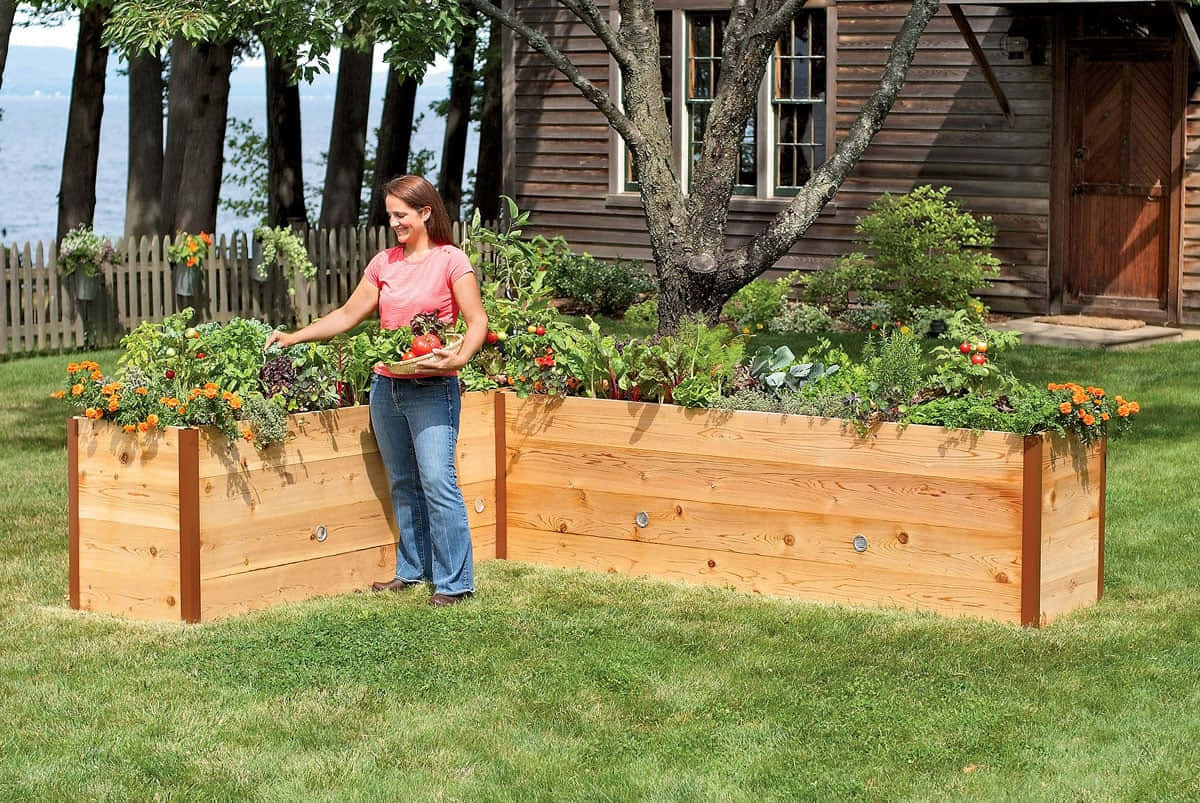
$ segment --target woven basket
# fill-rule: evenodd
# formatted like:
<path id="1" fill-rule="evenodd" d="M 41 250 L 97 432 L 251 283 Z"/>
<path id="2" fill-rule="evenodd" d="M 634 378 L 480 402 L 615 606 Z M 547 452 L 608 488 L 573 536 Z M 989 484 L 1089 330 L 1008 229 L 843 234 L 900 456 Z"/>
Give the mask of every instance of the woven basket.
<path id="1" fill-rule="evenodd" d="M 394 375 L 410 375 L 421 373 L 418 368 L 420 364 L 440 356 L 432 353 L 423 355 L 411 359 L 388 363 L 382 363 L 389 372 Z M 455 333 L 448 333 L 440 350 L 458 354 L 463 342 L 463 335 Z"/>

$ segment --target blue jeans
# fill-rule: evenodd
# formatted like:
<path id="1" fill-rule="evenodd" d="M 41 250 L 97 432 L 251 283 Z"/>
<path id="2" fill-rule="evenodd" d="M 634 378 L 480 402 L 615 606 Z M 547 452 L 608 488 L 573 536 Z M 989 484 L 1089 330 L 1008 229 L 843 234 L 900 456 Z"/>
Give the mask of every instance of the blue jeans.
<path id="1" fill-rule="evenodd" d="M 374 375 L 369 396 L 371 423 L 390 482 L 391 495 L 398 532 L 396 580 L 432 580 L 436 593 L 455 595 L 473 591 L 473 553 L 467 513 L 457 481 L 455 458 L 461 406 L 457 376 L 397 379 Z"/>

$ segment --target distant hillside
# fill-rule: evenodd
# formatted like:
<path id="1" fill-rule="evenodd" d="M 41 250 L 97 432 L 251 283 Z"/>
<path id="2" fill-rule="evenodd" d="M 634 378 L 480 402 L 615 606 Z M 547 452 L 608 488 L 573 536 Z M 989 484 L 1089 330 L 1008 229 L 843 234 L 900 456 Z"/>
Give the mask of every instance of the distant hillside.
<path id="1" fill-rule="evenodd" d="M 63 48 L 45 47 L 13 46 L 9 50 L 0 96 L 69 95 L 74 65 L 74 52 Z M 237 67 L 231 77 L 231 94 L 236 96 L 263 95 L 266 71 L 261 67 L 241 65 Z M 110 54 L 108 65 L 105 94 L 109 96 L 127 96 L 127 84 L 124 73 L 126 64 Z M 301 93 L 307 96 L 333 96 L 336 88 L 336 75 L 320 75 L 312 84 L 301 84 Z M 434 83 L 442 78 L 437 74 L 429 76 Z M 382 85 L 383 81 L 380 73 L 374 82 Z"/>

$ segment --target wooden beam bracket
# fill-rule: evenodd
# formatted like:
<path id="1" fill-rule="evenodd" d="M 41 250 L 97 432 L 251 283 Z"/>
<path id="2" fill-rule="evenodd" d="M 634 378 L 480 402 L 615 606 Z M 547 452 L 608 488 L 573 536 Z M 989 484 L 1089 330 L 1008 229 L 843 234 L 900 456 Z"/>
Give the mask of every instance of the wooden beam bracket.
<path id="1" fill-rule="evenodd" d="M 981 70 L 988 85 L 996 99 L 1002 113 L 1011 128 L 1015 126 L 1015 117 L 1004 92 L 984 53 L 982 48 L 959 4 L 948 4 L 948 8 L 976 63 Z"/>
<path id="2" fill-rule="evenodd" d="M 1189 6 L 1185 4 L 1177 4 L 1173 6 L 1177 22 L 1187 44 L 1193 62 L 1196 67 L 1200 68 L 1200 39 L 1189 13 Z"/>

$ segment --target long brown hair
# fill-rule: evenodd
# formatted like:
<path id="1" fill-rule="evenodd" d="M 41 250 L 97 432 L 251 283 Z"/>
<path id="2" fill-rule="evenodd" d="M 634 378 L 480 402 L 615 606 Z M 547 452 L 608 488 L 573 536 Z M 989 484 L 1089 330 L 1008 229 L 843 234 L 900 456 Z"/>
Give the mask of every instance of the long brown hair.
<path id="1" fill-rule="evenodd" d="M 443 202 L 433 185 L 422 177 L 413 175 L 402 175 L 389 180 L 384 186 L 385 193 L 395 197 L 413 209 L 418 210 L 426 206 L 430 207 L 431 213 L 425 224 L 428 235 L 432 243 L 437 246 L 455 244 L 453 238 L 449 217 Z"/>

